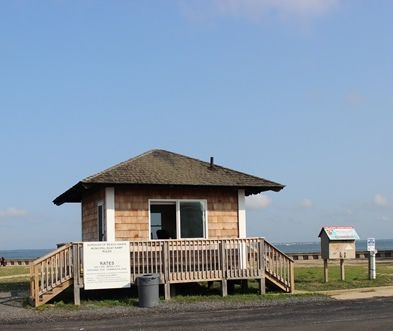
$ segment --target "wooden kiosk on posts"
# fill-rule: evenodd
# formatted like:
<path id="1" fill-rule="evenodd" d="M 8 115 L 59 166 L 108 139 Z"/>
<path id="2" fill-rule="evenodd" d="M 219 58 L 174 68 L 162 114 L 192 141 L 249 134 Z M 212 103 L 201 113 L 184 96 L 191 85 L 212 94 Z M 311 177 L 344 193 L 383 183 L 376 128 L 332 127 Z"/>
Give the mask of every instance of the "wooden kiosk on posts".
<path id="1" fill-rule="evenodd" d="M 358 235 L 354 228 L 350 226 L 324 226 L 321 230 L 318 237 L 321 238 L 321 256 L 324 261 L 324 282 L 327 283 L 328 281 L 328 260 L 340 260 L 340 268 L 341 280 L 345 280 L 345 274 L 344 259 L 352 259 L 356 258 L 356 253 L 355 240 L 359 239 Z"/>

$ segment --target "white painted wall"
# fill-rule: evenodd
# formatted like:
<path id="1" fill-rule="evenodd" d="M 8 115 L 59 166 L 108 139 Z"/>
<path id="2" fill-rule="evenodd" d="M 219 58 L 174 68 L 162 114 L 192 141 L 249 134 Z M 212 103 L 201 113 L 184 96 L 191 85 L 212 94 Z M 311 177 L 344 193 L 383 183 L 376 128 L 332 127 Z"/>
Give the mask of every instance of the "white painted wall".
<path id="1" fill-rule="evenodd" d="M 105 208 L 106 230 L 106 240 L 109 241 L 115 241 L 115 194 L 114 187 L 108 187 L 106 188 L 105 189 Z"/>

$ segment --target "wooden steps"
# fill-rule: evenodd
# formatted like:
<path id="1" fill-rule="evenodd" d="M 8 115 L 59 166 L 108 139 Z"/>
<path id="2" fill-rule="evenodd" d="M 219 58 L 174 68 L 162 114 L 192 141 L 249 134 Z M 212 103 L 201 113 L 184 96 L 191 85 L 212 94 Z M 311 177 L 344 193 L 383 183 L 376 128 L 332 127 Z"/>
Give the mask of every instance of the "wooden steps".
<path id="1" fill-rule="evenodd" d="M 73 279 L 70 279 L 60 284 L 48 291 L 39 295 L 37 302 L 33 301 L 36 307 L 38 306 L 46 303 L 55 297 L 73 284 Z"/>
<path id="2" fill-rule="evenodd" d="M 293 259 L 285 254 L 265 240 L 264 245 L 264 254 L 265 272 L 265 276 L 267 284 L 275 288 L 283 291 L 287 293 L 293 293 L 295 288 L 294 279 L 294 263 Z"/>
<path id="3" fill-rule="evenodd" d="M 275 288 L 279 289 L 287 293 L 291 293 L 292 292 L 290 287 L 286 282 L 266 273 L 265 275 L 266 279 L 266 282 L 269 288 L 271 285 L 274 289 Z"/>
<path id="4" fill-rule="evenodd" d="M 75 267 L 74 257 L 77 256 L 81 245 L 69 243 L 50 253 L 34 261 L 33 262 L 30 267 L 30 300 L 36 307 L 45 303 L 55 297 L 69 287 L 74 283 L 74 275 L 73 275 Z"/>

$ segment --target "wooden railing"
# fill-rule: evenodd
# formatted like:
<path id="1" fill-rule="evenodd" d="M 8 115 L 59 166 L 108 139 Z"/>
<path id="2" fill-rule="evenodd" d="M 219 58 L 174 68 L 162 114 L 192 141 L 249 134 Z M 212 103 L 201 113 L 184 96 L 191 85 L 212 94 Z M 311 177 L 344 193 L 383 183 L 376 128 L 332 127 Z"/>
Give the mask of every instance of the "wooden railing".
<path id="1" fill-rule="evenodd" d="M 263 267 L 262 269 L 263 260 L 262 258 L 263 240 L 259 238 L 248 238 L 244 239 L 223 239 L 201 240 L 167 240 L 130 242 L 131 270 L 131 281 L 135 282 L 136 278 L 146 273 L 154 273 L 159 274 L 162 281 L 171 283 L 209 280 L 234 279 L 255 278 L 262 277 Z"/>
<path id="2" fill-rule="evenodd" d="M 294 292 L 294 263 L 293 259 L 282 252 L 268 242 L 264 240 L 264 247 L 265 269 L 266 274 L 270 277 L 272 282 L 275 283 L 279 287 L 283 288 L 287 292 Z"/>
<path id="3" fill-rule="evenodd" d="M 83 288 L 84 284 L 83 277 L 83 245 L 82 241 L 77 243 L 72 243 L 73 247 L 72 251 L 73 257 L 73 270 L 74 288 Z"/>
<path id="4" fill-rule="evenodd" d="M 46 302 L 76 281 L 79 284 L 83 284 L 80 273 L 81 267 L 81 263 L 82 243 L 71 243 L 65 245 L 50 253 L 34 261 L 30 267 L 30 297 L 37 306 Z"/>
<path id="5" fill-rule="evenodd" d="M 167 240 L 130 242 L 131 266 L 131 281 L 135 282 L 138 277 L 146 273 L 154 273 L 159 274 L 162 283 L 173 283 L 197 281 L 209 281 L 227 279 L 238 279 L 261 278 L 266 277 L 286 292 L 293 292 L 294 286 L 293 260 L 262 238 L 247 238 L 243 239 L 183 240 Z"/>
<path id="6" fill-rule="evenodd" d="M 171 283 L 197 281 L 206 279 L 213 280 L 222 278 L 224 263 L 221 253 L 221 247 L 222 243 L 218 240 L 172 240 L 165 243 L 164 242 L 168 266 L 165 278 Z"/>
<path id="7" fill-rule="evenodd" d="M 152 273 L 160 275 L 160 279 L 164 279 L 164 241 L 130 241 L 130 264 L 131 282 L 135 284 L 137 277 L 138 277 L 144 274 L 148 274 Z"/>
<path id="8" fill-rule="evenodd" d="M 169 284 L 186 282 L 213 281 L 217 280 L 222 281 L 224 289 L 227 280 L 246 279 L 260 279 L 261 293 L 265 287 L 265 279 L 286 292 L 294 292 L 293 260 L 287 256 L 262 238 L 245 238 L 243 239 L 214 239 L 180 240 L 130 241 L 130 282 L 135 283 L 138 277 L 144 274 L 154 273 L 159 275 L 161 283 L 165 284 L 165 293 L 169 295 Z M 79 288 L 83 288 L 83 243 L 70 243 L 35 261 L 31 266 L 31 297 L 37 306 L 46 302 L 72 284 L 74 285 L 74 298 L 79 297 Z"/>

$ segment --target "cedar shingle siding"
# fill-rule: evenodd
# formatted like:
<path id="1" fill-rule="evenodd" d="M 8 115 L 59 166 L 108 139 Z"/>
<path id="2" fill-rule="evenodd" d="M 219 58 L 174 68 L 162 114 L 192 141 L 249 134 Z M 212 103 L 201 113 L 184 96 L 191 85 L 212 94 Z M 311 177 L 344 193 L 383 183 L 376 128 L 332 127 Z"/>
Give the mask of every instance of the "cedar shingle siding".
<path id="1" fill-rule="evenodd" d="M 98 203 L 104 200 L 105 196 L 104 188 L 99 190 L 91 193 L 83 197 L 82 202 L 82 241 L 94 241 L 98 240 L 98 228 L 97 205 Z"/>
<path id="2" fill-rule="evenodd" d="M 237 190 L 215 189 L 195 189 L 191 190 L 179 189 L 138 189 L 120 188 L 115 190 L 115 218 L 116 240 L 146 240 L 150 239 L 149 228 L 149 199 L 153 199 L 157 200 L 164 199 L 207 199 L 208 229 L 208 236 L 210 239 L 219 238 L 234 238 L 238 237 L 238 205 Z"/>

